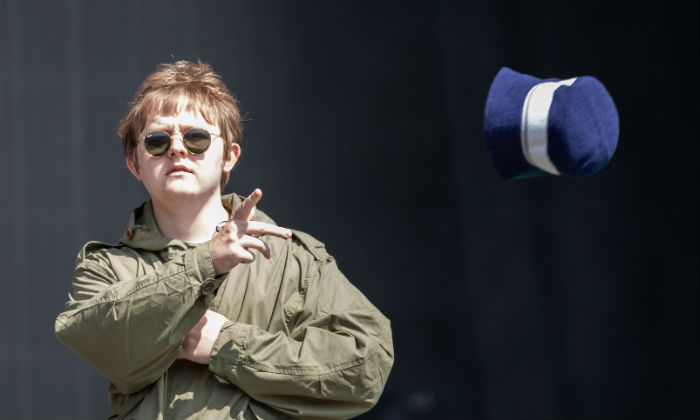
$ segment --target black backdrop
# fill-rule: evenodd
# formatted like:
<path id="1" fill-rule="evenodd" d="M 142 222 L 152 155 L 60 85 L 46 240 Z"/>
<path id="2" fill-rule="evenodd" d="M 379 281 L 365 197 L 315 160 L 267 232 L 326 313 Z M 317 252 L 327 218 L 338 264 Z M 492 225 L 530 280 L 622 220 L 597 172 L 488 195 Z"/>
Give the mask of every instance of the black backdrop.
<path id="1" fill-rule="evenodd" d="M 0 254 L 3 332 L 0 344 L 0 417 L 89 418 L 108 416 L 106 381 L 54 339 L 53 320 L 64 304 L 77 251 L 87 239 L 117 241 L 133 208 L 147 197 L 125 168 L 115 128 L 138 84 L 159 62 L 200 58 L 212 64 L 239 98 L 248 117 L 241 161 L 227 190 L 246 193 L 258 185 L 266 193 L 260 207 L 283 225 L 304 230 L 323 240 L 345 273 L 393 321 L 396 362 L 380 404 L 367 416 L 384 418 L 479 417 L 699 417 L 698 278 L 698 2 L 532 1 L 431 2 L 223 1 L 0 1 L 0 118 L 2 152 L 0 192 L 4 239 Z M 587 179 L 542 178 L 505 183 L 499 180 L 481 142 L 483 105 L 492 78 L 502 65 L 540 77 L 597 76 L 616 100 L 621 120 L 620 142 L 614 160 L 601 172 Z"/>

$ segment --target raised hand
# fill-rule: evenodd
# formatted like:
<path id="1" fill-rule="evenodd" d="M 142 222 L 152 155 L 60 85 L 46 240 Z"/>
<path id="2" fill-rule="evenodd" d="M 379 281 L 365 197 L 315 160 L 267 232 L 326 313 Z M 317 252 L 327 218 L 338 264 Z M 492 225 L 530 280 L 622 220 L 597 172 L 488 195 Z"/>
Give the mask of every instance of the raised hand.
<path id="1" fill-rule="evenodd" d="M 283 238 L 291 238 L 291 230 L 267 223 L 251 221 L 255 207 L 262 197 L 262 191 L 256 188 L 244 201 L 240 207 L 231 215 L 228 221 L 222 224 L 210 242 L 210 251 L 213 264 L 217 275 L 227 272 L 240 263 L 249 263 L 255 260 L 254 250 L 260 251 L 267 259 L 271 257 L 270 247 L 263 240 L 251 235 L 271 235 Z"/>

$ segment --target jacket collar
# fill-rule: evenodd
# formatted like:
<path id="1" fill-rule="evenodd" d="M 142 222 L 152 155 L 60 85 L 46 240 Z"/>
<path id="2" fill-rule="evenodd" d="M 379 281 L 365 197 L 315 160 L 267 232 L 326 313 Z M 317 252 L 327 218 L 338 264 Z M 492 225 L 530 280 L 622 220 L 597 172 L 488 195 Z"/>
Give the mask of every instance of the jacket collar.
<path id="1" fill-rule="evenodd" d="M 173 247 L 179 248 L 184 250 L 191 245 L 181 240 L 168 238 L 163 236 L 158 228 L 154 215 L 152 201 L 148 200 L 133 210 L 126 229 L 120 240 L 121 243 L 133 248 L 151 251 L 158 251 Z M 241 197 L 235 194 L 229 194 L 222 197 L 222 203 L 229 213 L 240 205 L 242 201 Z"/>

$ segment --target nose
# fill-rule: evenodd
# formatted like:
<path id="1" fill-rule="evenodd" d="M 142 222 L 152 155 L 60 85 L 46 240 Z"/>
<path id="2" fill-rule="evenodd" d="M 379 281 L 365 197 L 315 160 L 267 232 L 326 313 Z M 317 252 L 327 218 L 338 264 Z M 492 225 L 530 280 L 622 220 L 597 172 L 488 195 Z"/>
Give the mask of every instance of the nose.
<path id="1" fill-rule="evenodd" d="M 181 156 L 187 156 L 188 151 L 185 147 L 183 138 L 182 134 L 176 133 L 171 135 L 172 140 L 171 141 L 171 145 L 168 151 L 168 156 L 173 157 L 179 154 Z"/>

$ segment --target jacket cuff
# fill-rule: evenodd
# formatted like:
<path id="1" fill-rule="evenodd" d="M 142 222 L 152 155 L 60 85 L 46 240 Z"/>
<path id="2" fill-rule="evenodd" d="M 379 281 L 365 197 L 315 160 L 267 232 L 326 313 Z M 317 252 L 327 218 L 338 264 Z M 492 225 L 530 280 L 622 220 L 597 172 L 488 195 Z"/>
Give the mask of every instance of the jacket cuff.
<path id="1" fill-rule="evenodd" d="M 225 276 L 221 276 L 217 278 L 214 266 L 212 261 L 208 242 L 196 246 L 193 251 L 185 253 L 185 266 L 190 278 L 194 280 L 199 285 L 202 295 L 209 295 L 219 287 Z"/>
<path id="2" fill-rule="evenodd" d="M 219 378 L 223 378 L 232 383 L 236 374 L 236 370 L 245 350 L 246 340 L 252 326 L 244 324 L 227 321 L 222 327 L 218 336 L 213 345 L 209 366 L 209 370 Z"/>

